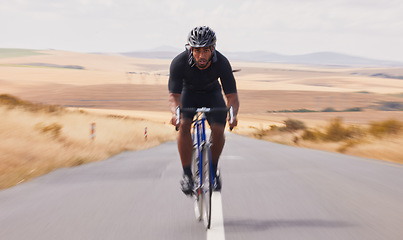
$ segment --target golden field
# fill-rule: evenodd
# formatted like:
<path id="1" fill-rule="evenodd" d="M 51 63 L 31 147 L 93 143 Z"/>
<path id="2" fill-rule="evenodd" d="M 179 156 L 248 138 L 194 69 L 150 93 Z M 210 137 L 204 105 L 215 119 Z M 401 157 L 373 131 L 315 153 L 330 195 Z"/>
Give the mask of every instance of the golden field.
<path id="1" fill-rule="evenodd" d="M 15 106 L 2 103 L 0 107 L 0 154 L 0 188 L 6 188 L 44 174 L 58 168 L 75 166 L 108 158 L 123 151 L 139 150 L 155 146 L 163 142 L 174 140 L 175 134 L 173 129 L 162 122 L 146 120 L 130 116 L 111 113 L 107 114 L 91 113 L 84 110 L 71 110 L 58 107 L 35 106 L 33 110 L 20 104 Z M 4 99 L 4 95 L 0 95 L 0 104 Z M 145 136 L 145 127 L 148 131 L 147 138 Z M 93 132 L 92 123 L 96 124 Z"/>
<path id="2" fill-rule="evenodd" d="M 141 59 L 131 58 L 115 55 L 96 55 L 52 50 L 44 51 L 22 51 L 18 55 L 6 54 L 0 48 L 0 94 L 9 94 L 36 104 L 62 105 L 69 108 L 53 112 L 33 111 L 18 107 L 12 109 L 4 105 L 0 106 L 0 187 L 5 188 L 48 172 L 57 167 L 71 166 L 106 158 L 121 151 L 143 149 L 175 138 L 175 132 L 168 123 L 170 116 L 167 103 L 167 83 L 170 60 Z M 235 74 L 238 86 L 241 105 L 239 117 L 239 127 L 233 132 L 253 136 L 262 132 L 267 133 L 259 138 L 292 145 L 335 151 L 339 151 L 346 142 L 315 142 L 303 140 L 301 131 L 289 132 L 267 131 L 274 125 L 283 126 L 286 119 L 297 119 L 304 122 L 308 129 L 325 129 L 330 120 L 340 117 L 345 125 L 355 125 L 365 128 L 373 122 L 378 122 L 390 119 L 403 119 L 403 111 L 384 111 L 384 103 L 402 103 L 403 79 L 375 77 L 371 74 L 382 73 L 394 76 L 403 76 L 403 68 L 358 68 L 311 66 L 259 63 L 232 62 L 233 68 L 242 70 Z M 377 138 L 368 136 L 361 142 L 342 150 L 343 153 L 403 163 L 403 156 L 398 150 L 402 143 L 402 133 Z M 90 125 L 92 122 L 96 122 L 97 135 L 94 141 L 89 140 Z M 57 123 L 60 128 L 57 135 L 42 130 Z M 144 127 L 149 128 L 149 139 L 144 141 Z M 361 111 L 341 111 L 358 107 Z M 339 111 L 323 112 L 328 107 Z M 314 112 L 298 112 L 299 109 L 307 109 Z"/>

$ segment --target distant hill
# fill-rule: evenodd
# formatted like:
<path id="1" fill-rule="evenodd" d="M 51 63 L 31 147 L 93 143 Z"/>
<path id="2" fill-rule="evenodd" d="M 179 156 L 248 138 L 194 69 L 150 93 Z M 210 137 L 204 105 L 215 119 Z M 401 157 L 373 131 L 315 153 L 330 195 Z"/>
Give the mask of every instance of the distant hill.
<path id="1" fill-rule="evenodd" d="M 403 62 L 391 61 L 372 59 L 337 53 L 331 52 L 321 52 L 299 55 L 285 55 L 263 51 L 239 52 L 227 52 L 223 51 L 222 53 L 231 61 L 259 62 L 272 63 L 297 64 L 308 65 L 334 66 L 337 67 L 403 67 Z M 184 50 L 168 46 L 162 46 L 157 48 L 143 51 L 139 51 L 116 53 L 95 53 L 93 54 L 117 55 L 121 55 L 129 57 L 156 59 L 172 59 L 177 55 Z M 23 49 L 14 49 L 0 48 L 0 58 L 17 57 L 41 54 L 37 50 Z"/>
<path id="2" fill-rule="evenodd" d="M 35 55 L 40 55 L 44 53 L 40 53 L 35 50 L 27 49 L 6 48 L 0 48 L 0 58 L 4 58 L 19 57 Z"/>
<path id="3" fill-rule="evenodd" d="M 183 49 L 179 49 L 168 46 L 162 46 L 160 47 L 143 51 L 138 51 L 128 52 L 118 53 L 124 56 L 130 57 L 141 58 L 162 59 L 172 59 L 181 52 L 185 50 Z"/>
<path id="4" fill-rule="evenodd" d="M 245 61 L 262 62 L 281 63 L 294 64 L 315 65 L 338 66 L 403 66 L 403 63 L 398 62 L 394 61 L 390 61 L 371 59 L 360 57 L 342 54 L 331 52 L 319 52 L 307 54 L 299 55 L 283 55 L 274 53 L 264 52 L 239 52 L 237 53 L 227 53 L 226 56 L 233 61 Z"/>
<path id="5" fill-rule="evenodd" d="M 130 52 L 120 53 L 121 55 L 129 57 L 140 58 L 161 59 L 172 59 L 181 51 L 177 52 L 162 51 L 156 52 L 142 52 L 138 51 L 140 52 Z"/>
<path id="6" fill-rule="evenodd" d="M 341 66 L 343 67 L 350 66 L 403 66 L 403 62 L 379 60 L 366 58 L 331 52 L 321 52 L 299 55 L 285 55 L 262 51 L 253 51 L 251 52 L 221 52 L 231 61 L 261 62 L 274 63 L 296 64 L 311 65 Z M 144 51 L 139 51 L 119 53 L 119 54 L 130 57 L 143 58 L 172 59 L 183 50 L 178 49 L 171 47 L 166 46 Z"/>

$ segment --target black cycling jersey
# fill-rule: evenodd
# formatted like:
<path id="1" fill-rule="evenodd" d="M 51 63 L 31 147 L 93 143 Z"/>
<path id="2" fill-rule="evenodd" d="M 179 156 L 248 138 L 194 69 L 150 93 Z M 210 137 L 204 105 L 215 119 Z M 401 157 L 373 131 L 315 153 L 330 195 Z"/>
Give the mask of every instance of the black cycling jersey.
<path id="1" fill-rule="evenodd" d="M 217 59 L 206 69 L 200 70 L 195 64 L 189 63 L 189 50 L 186 50 L 173 59 L 170 68 L 170 73 L 168 87 L 170 93 L 176 93 L 181 94 L 185 90 L 189 90 L 193 92 L 221 92 L 221 86 L 225 94 L 236 93 L 237 91 L 236 85 L 231 66 L 227 58 L 217 51 L 216 54 Z M 220 79 L 221 84 L 219 83 L 218 79 Z"/>
<path id="2" fill-rule="evenodd" d="M 220 53 L 216 50 L 213 60 L 208 68 L 201 70 L 194 64 L 194 61 L 189 61 L 189 57 L 192 56 L 190 51 L 186 50 L 173 59 L 170 68 L 170 74 L 168 86 L 170 93 L 174 93 L 181 94 L 181 98 L 182 108 L 195 107 L 226 108 L 226 104 L 221 91 L 221 85 L 225 94 L 236 93 L 237 91 L 235 79 L 229 61 Z M 208 122 L 211 124 L 220 124 L 225 126 L 227 113 L 223 112 L 206 113 Z M 193 119 L 194 114 L 185 112 L 182 116 L 184 118 Z"/>

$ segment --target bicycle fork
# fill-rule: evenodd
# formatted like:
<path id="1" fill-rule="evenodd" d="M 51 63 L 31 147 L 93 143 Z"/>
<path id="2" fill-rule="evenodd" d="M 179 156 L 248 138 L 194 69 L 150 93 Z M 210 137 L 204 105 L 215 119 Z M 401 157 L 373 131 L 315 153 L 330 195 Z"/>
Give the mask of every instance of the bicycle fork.
<path id="1" fill-rule="evenodd" d="M 199 149 L 198 148 L 199 164 L 198 168 L 199 170 L 199 179 L 201 179 L 206 176 L 203 176 L 203 172 L 206 172 L 205 170 L 206 166 L 204 165 L 206 160 L 207 161 L 211 161 L 206 165 L 210 168 L 209 171 L 207 171 L 210 175 L 208 179 L 209 179 L 209 184 L 211 188 L 214 181 L 214 177 L 212 164 L 211 159 L 211 145 L 210 141 L 207 141 L 205 123 L 205 117 L 203 118 L 202 116 L 203 120 L 198 123 L 196 128 L 197 132 L 198 140 L 197 144 Z M 203 179 L 200 184 L 199 189 L 200 192 L 204 188 L 204 184 L 206 184 L 205 179 Z M 209 149 L 207 154 L 209 155 L 204 155 L 204 151 L 207 151 L 208 148 Z M 203 158 L 208 158 L 206 159 Z"/>

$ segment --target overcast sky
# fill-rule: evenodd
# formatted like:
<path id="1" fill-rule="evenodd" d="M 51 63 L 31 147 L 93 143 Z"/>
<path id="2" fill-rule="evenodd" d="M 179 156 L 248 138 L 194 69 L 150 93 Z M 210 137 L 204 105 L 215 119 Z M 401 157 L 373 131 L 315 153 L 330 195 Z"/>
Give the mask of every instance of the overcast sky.
<path id="1" fill-rule="evenodd" d="M 378 59 L 403 61 L 403 0 L 206 0 L 202 1 L 186 0 L 12 0 L 0 0 L 0 48 L 11 48 L 54 49 L 83 52 L 120 52 L 146 50 L 166 45 L 181 49 L 183 48 L 190 30 L 199 25 L 209 25 L 217 32 L 217 49 L 226 52 L 260 50 L 289 55 L 325 51 L 329 51 Z"/>

